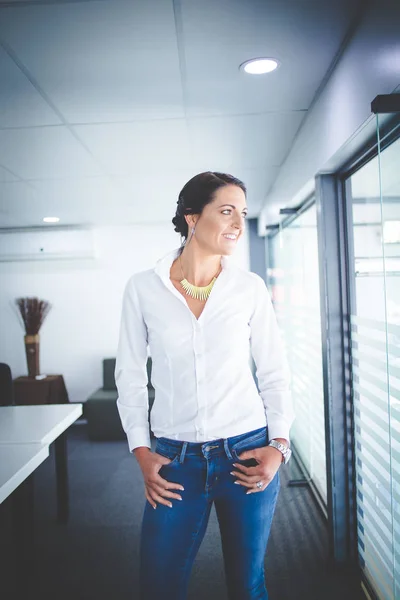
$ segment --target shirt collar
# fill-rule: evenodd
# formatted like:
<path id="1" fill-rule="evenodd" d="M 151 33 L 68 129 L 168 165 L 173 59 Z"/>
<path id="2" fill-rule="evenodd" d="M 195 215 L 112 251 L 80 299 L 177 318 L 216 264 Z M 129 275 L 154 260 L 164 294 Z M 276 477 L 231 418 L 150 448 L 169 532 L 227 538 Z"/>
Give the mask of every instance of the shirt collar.
<path id="1" fill-rule="evenodd" d="M 159 275 L 161 279 L 165 281 L 170 279 L 170 269 L 174 261 L 178 256 L 180 252 L 180 248 L 176 248 L 158 260 L 153 270 Z M 222 255 L 221 258 L 221 265 L 223 271 L 227 271 L 230 267 L 230 256 Z"/>

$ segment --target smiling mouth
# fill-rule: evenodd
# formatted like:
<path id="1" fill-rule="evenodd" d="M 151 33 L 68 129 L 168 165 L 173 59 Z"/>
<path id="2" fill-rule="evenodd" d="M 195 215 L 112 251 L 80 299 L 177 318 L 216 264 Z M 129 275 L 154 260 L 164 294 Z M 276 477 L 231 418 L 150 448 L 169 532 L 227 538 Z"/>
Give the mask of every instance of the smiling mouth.
<path id="1" fill-rule="evenodd" d="M 223 234 L 223 237 L 228 240 L 231 241 L 235 241 L 237 240 L 237 236 L 231 236 L 229 237 L 225 234 Z"/>

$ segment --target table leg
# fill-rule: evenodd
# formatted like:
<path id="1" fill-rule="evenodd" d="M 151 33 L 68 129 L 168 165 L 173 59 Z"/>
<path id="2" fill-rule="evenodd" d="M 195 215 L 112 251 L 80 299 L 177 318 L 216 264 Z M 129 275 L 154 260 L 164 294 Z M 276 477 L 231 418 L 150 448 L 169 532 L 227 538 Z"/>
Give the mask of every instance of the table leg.
<path id="1" fill-rule="evenodd" d="M 69 517 L 69 499 L 68 476 L 67 453 L 67 433 L 65 430 L 55 441 L 55 454 L 56 468 L 57 490 L 57 518 L 59 522 L 66 523 Z"/>
<path id="2" fill-rule="evenodd" d="M 34 589 L 35 565 L 34 530 L 34 472 L 28 478 L 19 485 L 12 495 L 13 526 L 15 545 L 15 567 L 17 598 L 24 597 L 27 593 L 31 596 Z"/>

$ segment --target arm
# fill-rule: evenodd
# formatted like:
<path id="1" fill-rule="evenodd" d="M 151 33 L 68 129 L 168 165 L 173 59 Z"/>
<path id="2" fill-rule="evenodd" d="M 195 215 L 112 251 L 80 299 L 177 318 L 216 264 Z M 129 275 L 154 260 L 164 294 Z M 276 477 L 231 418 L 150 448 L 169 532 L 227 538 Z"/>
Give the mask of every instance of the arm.
<path id="1" fill-rule="evenodd" d="M 124 291 L 118 348 L 116 358 L 115 379 L 118 392 L 117 405 L 123 429 L 126 431 L 130 453 L 139 447 L 151 448 L 148 418 L 148 411 L 149 405 L 148 401 L 147 353 L 147 328 L 142 315 L 135 285 L 134 276 L 128 282 Z"/>
<path id="2" fill-rule="evenodd" d="M 290 428 L 295 418 L 290 389 L 290 374 L 280 335 L 279 329 L 270 296 L 262 277 L 256 276 L 256 293 L 254 309 L 250 320 L 251 334 L 251 349 L 255 364 L 260 394 L 264 405 L 267 418 L 269 438 L 277 440 L 289 445 L 289 434 Z"/>

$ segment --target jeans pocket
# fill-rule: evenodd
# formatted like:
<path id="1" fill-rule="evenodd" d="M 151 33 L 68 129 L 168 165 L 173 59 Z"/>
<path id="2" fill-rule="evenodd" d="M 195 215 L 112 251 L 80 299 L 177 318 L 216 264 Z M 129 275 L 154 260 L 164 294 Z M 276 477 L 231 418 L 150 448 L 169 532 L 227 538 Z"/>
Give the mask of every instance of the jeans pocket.
<path id="1" fill-rule="evenodd" d="M 178 454 L 172 459 L 170 463 L 162 465 L 162 468 L 169 467 L 177 463 L 179 460 L 180 455 Z M 167 456 L 166 456 L 166 458 L 171 458 Z M 158 454 L 162 454 L 160 453 L 158 452 Z"/>
<path id="2" fill-rule="evenodd" d="M 253 450 L 266 446 L 268 442 L 267 434 L 263 431 L 262 433 L 253 438 L 245 439 L 235 444 L 231 447 L 231 453 L 234 458 L 235 462 L 237 461 L 247 466 L 255 466 L 258 464 L 254 458 L 246 459 L 240 459 L 238 455 L 246 451 Z"/>
<path id="3" fill-rule="evenodd" d="M 257 466 L 259 464 L 255 458 L 242 459 L 238 457 L 238 451 L 240 454 L 248 450 L 255 449 L 253 448 L 241 448 L 241 449 L 237 451 L 233 448 L 231 452 L 235 462 L 242 464 L 249 467 L 253 466 Z"/>
<path id="4" fill-rule="evenodd" d="M 164 467 L 169 467 L 174 464 L 178 462 L 180 457 L 180 453 L 179 451 L 176 455 L 175 452 L 168 449 L 166 449 L 158 444 L 156 444 L 155 452 L 160 455 L 171 460 L 171 462 L 161 466 Z"/>

